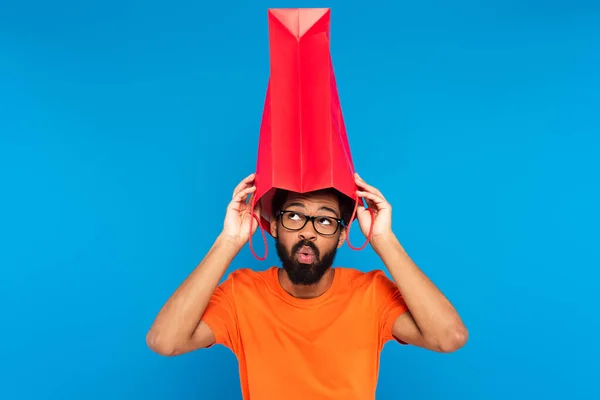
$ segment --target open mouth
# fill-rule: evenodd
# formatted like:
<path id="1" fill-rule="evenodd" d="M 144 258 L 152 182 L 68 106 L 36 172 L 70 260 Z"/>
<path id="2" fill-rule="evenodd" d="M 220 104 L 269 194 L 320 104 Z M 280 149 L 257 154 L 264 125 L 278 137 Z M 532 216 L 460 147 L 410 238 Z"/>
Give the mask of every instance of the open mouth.
<path id="1" fill-rule="evenodd" d="M 301 263 L 309 264 L 313 262 L 315 258 L 315 254 L 313 250 L 309 247 L 308 246 L 304 246 L 298 250 L 297 253 L 298 261 Z"/>

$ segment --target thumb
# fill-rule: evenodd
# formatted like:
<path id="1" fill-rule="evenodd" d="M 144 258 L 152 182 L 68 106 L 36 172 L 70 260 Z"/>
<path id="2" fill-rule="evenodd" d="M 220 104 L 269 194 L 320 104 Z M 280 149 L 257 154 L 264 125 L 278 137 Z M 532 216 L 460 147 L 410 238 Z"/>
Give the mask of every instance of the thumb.
<path id="1" fill-rule="evenodd" d="M 260 217 L 261 208 L 260 204 L 260 200 L 255 200 L 254 196 L 251 197 L 250 202 L 251 212 L 255 214 Z"/>
<path id="2" fill-rule="evenodd" d="M 361 199 L 358 201 L 357 210 L 357 214 L 362 214 L 366 209 L 364 202 L 362 198 L 358 198 Z"/>
<path id="3" fill-rule="evenodd" d="M 252 228 L 253 231 L 258 228 L 256 225 L 257 223 L 260 224 L 261 210 L 260 201 L 258 200 L 254 200 L 254 197 L 252 197 L 249 202 L 249 207 L 248 218 L 250 219 L 250 223 L 253 229 Z M 256 201 L 256 203 L 253 202 Z"/>

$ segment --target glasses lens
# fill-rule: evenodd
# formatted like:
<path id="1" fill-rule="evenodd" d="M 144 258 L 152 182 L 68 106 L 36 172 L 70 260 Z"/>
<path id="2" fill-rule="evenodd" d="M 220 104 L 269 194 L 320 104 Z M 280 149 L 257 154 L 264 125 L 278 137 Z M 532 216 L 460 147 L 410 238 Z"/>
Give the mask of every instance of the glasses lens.
<path id="1" fill-rule="evenodd" d="M 300 229 L 304 226 L 306 219 L 303 215 L 298 213 L 292 212 L 285 212 L 282 217 L 282 223 L 285 228 L 293 230 Z"/>
<path id="2" fill-rule="evenodd" d="M 314 222 L 315 228 L 318 232 L 324 235 L 328 235 L 332 234 L 336 232 L 338 223 L 335 219 L 327 217 L 317 217 Z"/>

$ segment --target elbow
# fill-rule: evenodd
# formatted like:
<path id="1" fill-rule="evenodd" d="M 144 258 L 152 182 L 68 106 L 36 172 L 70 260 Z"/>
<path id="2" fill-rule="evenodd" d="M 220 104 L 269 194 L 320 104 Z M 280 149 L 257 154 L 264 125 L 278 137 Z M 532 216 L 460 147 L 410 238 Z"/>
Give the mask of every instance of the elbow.
<path id="1" fill-rule="evenodd" d="M 173 344 L 168 341 L 163 339 L 156 333 L 151 330 L 148 333 L 146 337 L 146 343 L 149 348 L 154 352 L 160 355 L 169 357 L 174 356 L 179 354 L 176 348 Z"/>
<path id="2" fill-rule="evenodd" d="M 445 335 L 444 339 L 439 341 L 438 347 L 439 351 L 443 353 L 451 353 L 456 351 L 460 349 L 465 345 L 468 340 L 468 332 L 465 326 L 461 326 L 451 330 Z"/>

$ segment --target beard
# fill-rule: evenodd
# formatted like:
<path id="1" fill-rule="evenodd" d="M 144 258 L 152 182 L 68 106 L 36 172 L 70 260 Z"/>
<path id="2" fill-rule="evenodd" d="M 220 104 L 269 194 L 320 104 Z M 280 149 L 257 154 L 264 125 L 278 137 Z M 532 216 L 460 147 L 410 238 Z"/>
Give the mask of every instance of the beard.
<path id="1" fill-rule="evenodd" d="M 293 246 L 289 254 L 277 237 L 276 242 L 277 253 L 282 263 L 283 269 L 286 271 L 291 282 L 296 285 L 310 285 L 318 283 L 324 275 L 331 267 L 334 261 L 337 251 L 336 247 L 321 256 L 319 251 L 312 241 L 305 240 L 301 240 Z M 312 263 L 308 264 L 299 263 L 296 259 L 297 251 L 303 247 L 304 245 L 312 249 L 314 253 L 314 259 Z"/>

